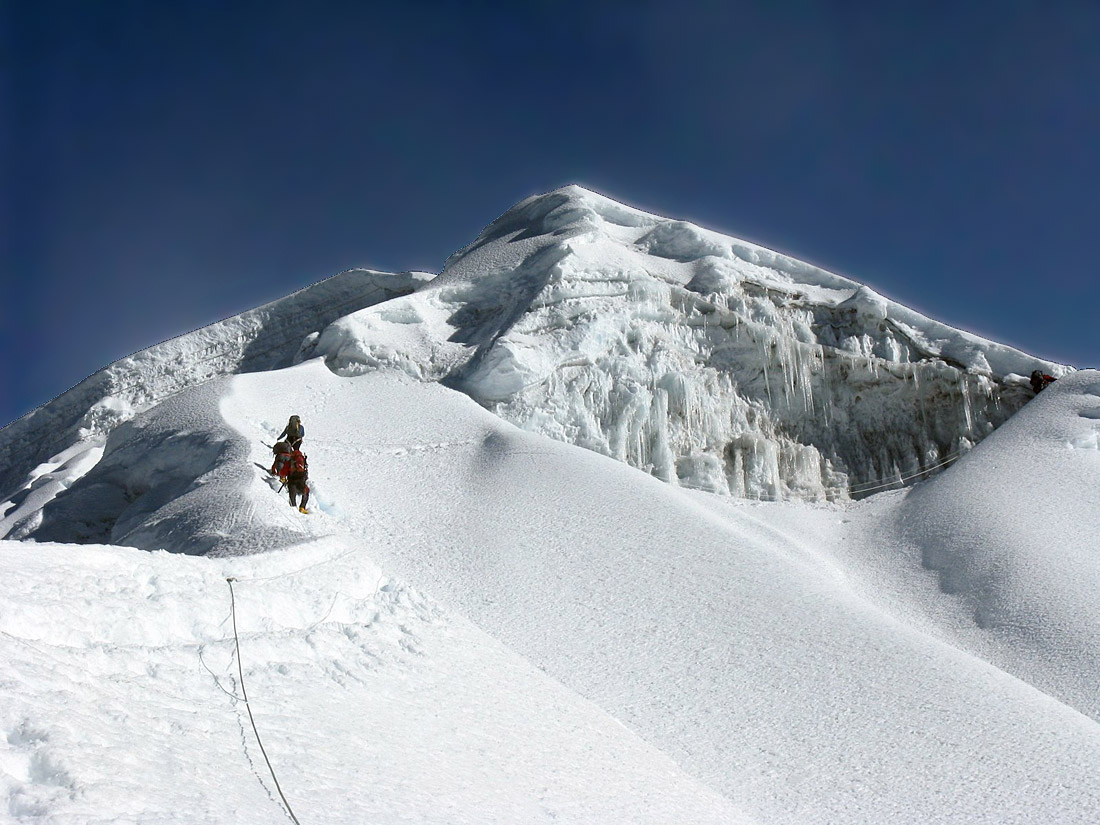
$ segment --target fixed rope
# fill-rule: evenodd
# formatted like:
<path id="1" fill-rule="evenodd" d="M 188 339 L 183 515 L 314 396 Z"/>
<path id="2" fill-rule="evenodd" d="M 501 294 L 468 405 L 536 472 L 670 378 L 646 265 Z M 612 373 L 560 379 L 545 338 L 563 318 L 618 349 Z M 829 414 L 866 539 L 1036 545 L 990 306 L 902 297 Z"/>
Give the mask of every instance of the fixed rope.
<path id="1" fill-rule="evenodd" d="M 231 611 L 233 631 L 235 642 L 242 697 L 258 744 L 280 797 L 291 819 L 296 825 L 300 824 L 280 786 L 273 767 L 267 754 L 258 731 L 247 695 L 243 673 L 243 667 L 240 653 L 239 638 L 236 623 L 235 598 L 233 587 L 234 578 L 228 576 L 226 580 L 231 594 Z"/>
<path id="2" fill-rule="evenodd" d="M 961 456 L 961 450 L 944 457 L 938 462 L 911 474 L 883 483 L 873 483 L 869 485 L 862 485 L 849 488 L 849 493 L 862 493 L 885 489 L 904 482 L 919 478 L 935 470 L 948 466 Z"/>
<path id="3" fill-rule="evenodd" d="M 858 495 L 897 487 L 915 479 L 924 479 L 937 470 L 949 466 L 962 456 L 963 451 L 957 451 L 944 457 L 939 461 L 913 473 L 884 482 L 876 481 L 865 484 L 847 488 L 847 493 Z M 790 497 L 760 495 L 751 497 L 747 496 L 733 497 L 741 500 L 752 502 L 781 502 L 794 500 Z"/>
<path id="4" fill-rule="evenodd" d="M 243 583 L 264 583 L 295 576 L 327 564 L 334 563 L 359 552 L 359 547 L 353 547 L 335 556 L 329 557 L 296 569 L 282 573 L 261 577 L 241 578 L 235 577 L 231 580 Z M 327 535 L 319 538 L 330 538 Z"/>

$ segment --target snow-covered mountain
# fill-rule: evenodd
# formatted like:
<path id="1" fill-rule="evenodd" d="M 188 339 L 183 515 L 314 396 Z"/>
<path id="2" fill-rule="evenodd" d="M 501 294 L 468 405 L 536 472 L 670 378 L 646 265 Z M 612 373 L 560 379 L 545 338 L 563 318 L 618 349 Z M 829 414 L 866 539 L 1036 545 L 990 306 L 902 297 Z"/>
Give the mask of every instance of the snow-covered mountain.
<path id="1" fill-rule="evenodd" d="M 519 203 L 449 261 L 440 276 L 349 271 L 276 302 L 121 360 L 0 432 L 0 656 L 0 804 L 13 822 L 270 822 L 288 802 L 301 822 L 766 822 L 1083 822 L 1099 817 L 1100 545 L 1092 525 L 1100 500 L 1100 374 L 1058 366 L 934 322 L 857 283 L 729 237 L 637 211 L 574 186 Z M 314 513 L 301 516 L 268 479 L 269 445 L 292 412 L 306 422 Z M 1036 368 L 1062 377 L 1036 398 L 1024 377 Z"/>
<path id="2" fill-rule="evenodd" d="M 938 469 L 978 442 L 1032 397 L 1025 377 L 1035 368 L 1060 376 L 1066 368 L 940 324 L 874 293 L 870 288 L 768 250 L 684 223 L 644 213 L 573 185 L 523 202 L 489 225 L 475 242 L 451 258 L 440 276 L 348 271 L 267 306 L 185 335 L 117 362 L 2 432 L 0 455 L 17 481 L 47 460 L 66 471 L 73 442 L 91 443 L 152 402 L 220 375 L 276 369 L 319 356 L 339 375 L 386 367 L 459 389 L 516 425 L 623 460 L 674 484 L 750 498 L 841 499 L 879 490 Z M 0 490 L 6 500 L 18 491 Z"/>

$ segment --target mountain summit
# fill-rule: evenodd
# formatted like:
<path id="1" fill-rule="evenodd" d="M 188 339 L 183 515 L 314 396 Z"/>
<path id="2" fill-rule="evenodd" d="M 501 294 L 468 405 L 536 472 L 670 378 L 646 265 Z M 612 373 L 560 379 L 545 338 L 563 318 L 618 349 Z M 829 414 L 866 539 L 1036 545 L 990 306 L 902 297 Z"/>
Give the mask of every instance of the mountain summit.
<path id="1" fill-rule="evenodd" d="M 774 252 L 688 223 L 652 216 L 572 185 L 518 204 L 487 227 L 476 241 L 450 258 L 441 274 L 413 294 L 351 314 L 325 329 L 314 352 L 341 375 L 385 365 L 399 367 L 420 380 L 442 380 L 518 426 L 609 455 L 671 483 L 740 497 L 834 499 L 884 489 L 941 467 L 990 433 L 1032 396 L 1025 377 L 1035 368 L 1061 375 L 1066 369 L 930 320 L 858 283 Z"/>

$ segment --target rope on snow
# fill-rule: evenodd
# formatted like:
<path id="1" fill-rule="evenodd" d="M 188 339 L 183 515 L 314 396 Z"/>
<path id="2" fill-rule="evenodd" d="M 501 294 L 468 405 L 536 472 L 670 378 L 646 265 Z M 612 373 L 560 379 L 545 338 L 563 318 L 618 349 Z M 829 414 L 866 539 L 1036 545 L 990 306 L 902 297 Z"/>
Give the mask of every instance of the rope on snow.
<path id="1" fill-rule="evenodd" d="M 300 824 L 280 786 L 273 767 L 264 747 L 256 725 L 246 691 L 243 673 L 243 667 L 240 653 L 239 640 L 236 623 L 235 596 L 233 588 L 234 577 L 227 577 L 226 581 L 229 587 L 231 595 L 231 611 L 242 697 L 258 744 L 280 797 L 291 819 L 296 825 Z"/>

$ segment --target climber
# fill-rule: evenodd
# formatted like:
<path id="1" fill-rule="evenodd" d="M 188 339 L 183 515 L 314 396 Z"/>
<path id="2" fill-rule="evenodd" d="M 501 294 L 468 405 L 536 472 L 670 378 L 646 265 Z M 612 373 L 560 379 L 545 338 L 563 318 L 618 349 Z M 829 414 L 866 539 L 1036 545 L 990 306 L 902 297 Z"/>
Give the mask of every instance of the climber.
<path id="1" fill-rule="evenodd" d="M 292 450 L 299 450 L 304 438 L 305 430 L 298 415 L 292 415 L 289 419 L 287 426 L 284 430 L 278 437 L 280 439 L 286 438 Z"/>
<path id="2" fill-rule="evenodd" d="M 1031 373 L 1030 380 L 1033 391 L 1037 394 L 1047 386 L 1057 380 L 1052 376 L 1037 369 Z"/>
<path id="3" fill-rule="evenodd" d="M 289 469 L 285 478 L 291 506 L 298 506 L 299 513 L 308 514 L 307 506 L 310 492 L 308 484 L 308 463 L 305 455 L 300 450 L 294 449 L 288 456 Z M 297 499 L 300 494 L 301 502 L 299 506 Z"/>

